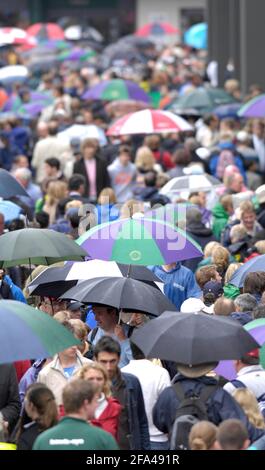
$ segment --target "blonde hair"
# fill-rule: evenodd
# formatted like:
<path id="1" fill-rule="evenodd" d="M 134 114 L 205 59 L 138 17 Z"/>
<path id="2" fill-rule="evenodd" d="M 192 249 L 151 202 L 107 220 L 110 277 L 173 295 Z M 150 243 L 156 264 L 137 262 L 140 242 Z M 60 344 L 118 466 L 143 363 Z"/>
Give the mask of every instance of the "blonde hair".
<path id="1" fill-rule="evenodd" d="M 235 399 L 240 405 L 244 411 L 248 418 L 248 419 L 253 426 L 259 429 L 265 429 L 264 419 L 260 411 L 257 399 L 252 391 L 246 388 L 238 388 L 232 394 Z"/>
<path id="2" fill-rule="evenodd" d="M 230 231 L 230 238 L 232 243 L 236 243 L 242 240 L 247 236 L 247 232 L 244 226 L 240 224 L 239 224 L 232 226 L 232 227 Z"/>
<path id="3" fill-rule="evenodd" d="M 228 267 L 229 263 L 229 251 L 225 248 L 222 246 L 218 246 L 213 249 L 212 256 L 212 263 L 216 266 L 217 270 L 220 274 L 224 273 Z"/>
<path id="4" fill-rule="evenodd" d="M 65 207 L 65 211 L 66 213 L 69 209 L 73 208 L 77 208 L 77 209 L 81 207 L 83 205 L 82 201 L 78 200 L 74 200 L 76 199 L 73 200 L 68 202 Z"/>
<path id="5" fill-rule="evenodd" d="M 82 344 L 77 346 L 81 354 L 85 354 L 88 350 L 88 344 L 86 340 L 88 334 L 88 330 L 85 323 L 78 319 L 70 319 L 69 322 L 72 326 L 74 330 L 74 334 L 76 338 L 80 340 Z"/>
<path id="6" fill-rule="evenodd" d="M 63 181 L 57 180 L 59 181 L 53 181 L 49 182 L 47 190 L 46 200 L 46 204 L 51 205 L 49 206 L 56 204 L 60 200 L 67 196 L 67 183 Z"/>
<path id="7" fill-rule="evenodd" d="M 86 372 L 87 372 L 91 370 L 96 370 L 102 373 L 104 379 L 104 383 L 102 389 L 102 391 L 106 397 L 110 397 L 112 395 L 111 392 L 111 386 L 106 369 L 100 364 L 97 362 L 91 362 L 93 363 L 86 364 L 81 368 L 77 371 L 76 376 L 81 379 L 88 380 L 86 379 L 85 378 Z"/>
<path id="8" fill-rule="evenodd" d="M 155 163 L 155 159 L 152 152 L 148 146 L 143 146 L 139 148 L 138 149 L 136 153 L 135 162 L 135 164 L 137 169 L 142 169 L 145 171 L 149 171 L 153 170 Z"/>
<path id="9" fill-rule="evenodd" d="M 240 214 L 241 220 L 244 213 L 248 213 L 250 212 L 256 214 L 255 211 L 255 209 L 251 201 L 244 201 L 240 204 L 239 208 L 240 210 Z"/>
<path id="10" fill-rule="evenodd" d="M 261 241 L 257 241 L 254 246 L 257 248 L 258 253 L 262 255 L 263 254 L 265 254 L 265 240 L 259 240 Z"/>
<path id="11" fill-rule="evenodd" d="M 204 258 L 208 258 L 212 256 L 213 249 L 219 246 L 221 246 L 219 242 L 214 241 L 210 241 L 212 242 L 207 243 L 204 248 L 203 253 L 204 251 Z"/>
<path id="12" fill-rule="evenodd" d="M 225 285 L 228 284 L 232 276 L 237 270 L 238 269 L 244 264 L 242 263 L 231 263 L 228 267 L 225 275 L 224 282 Z"/>
<path id="13" fill-rule="evenodd" d="M 121 208 L 120 214 L 120 218 L 122 219 L 132 217 L 135 213 L 142 212 L 143 212 L 143 207 L 142 202 L 132 199 L 130 199 L 124 203 Z"/>
<path id="14" fill-rule="evenodd" d="M 106 202 L 107 200 L 109 204 L 116 204 L 117 202 L 116 196 L 114 191 L 112 188 L 108 187 L 105 187 L 100 193 L 98 197 L 98 204 L 103 205 L 101 204 L 106 204 Z"/>
<path id="15" fill-rule="evenodd" d="M 189 446 L 190 450 L 210 450 L 213 446 L 215 442 L 216 438 L 217 428 L 214 424 L 208 421 L 200 421 L 193 426 L 189 435 Z"/>
<path id="16" fill-rule="evenodd" d="M 71 316 L 69 312 L 66 310 L 62 310 L 58 312 L 52 317 L 60 323 L 64 323 L 66 321 L 70 321 Z"/>

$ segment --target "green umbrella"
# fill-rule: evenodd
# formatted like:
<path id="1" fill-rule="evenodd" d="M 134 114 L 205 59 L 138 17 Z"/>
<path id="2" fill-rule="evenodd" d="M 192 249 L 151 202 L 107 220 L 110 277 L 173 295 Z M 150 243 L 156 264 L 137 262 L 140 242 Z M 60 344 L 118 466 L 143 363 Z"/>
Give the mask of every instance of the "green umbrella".
<path id="1" fill-rule="evenodd" d="M 166 109 L 170 110 L 177 114 L 194 114 L 201 115 L 213 111 L 216 106 L 234 103 L 235 99 L 229 94 L 225 90 L 217 88 L 205 87 L 199 87 L 199 88 L 176 99 L 168 105 Z"/>
<path id="2" fill-rule="evenodd" d="M 48 315 L 40 311 L 20 302 L 12 300 L 0 300 L 0 340 L 1 344 L 0 353 L 0 363 L 10 363 L 19 360 L 38 358 L 51 357 L 58 352 L 66 349 L 74 345 L 78 345 L 81 343 L 65 327 Z"/>
<path id="3" fill-rule="evenodd" d="M 82 261 L 87 254 L 85 251 L 72 240 L 64 234 L 53 231 L 54 230 L 25 228 L 20 230 L 6 233 L 0 237 L 0 268 L 8 267 L 22 264 L 49 265 L 61 261 L 71 260 L 78 261 Z"/>

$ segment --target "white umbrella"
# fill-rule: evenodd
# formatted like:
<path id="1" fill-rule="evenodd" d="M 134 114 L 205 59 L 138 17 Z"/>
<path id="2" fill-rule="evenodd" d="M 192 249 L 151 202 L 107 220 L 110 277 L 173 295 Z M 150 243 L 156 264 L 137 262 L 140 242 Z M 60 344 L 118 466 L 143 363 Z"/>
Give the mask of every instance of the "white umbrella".
<path id="1" fill-rule="evenodd" d="M 211 191 L 216 188 L 222 186 L 222 183 L 216 178 L 210 175 L 206 174 L 196 174 L 192 175 L 177 177 L 173 178 L 164 185 L 160 191 L 160 194 L 166 195 L 171 194 L 175 194 L 183 192 L 189 192 L 207 191 Z"/>
<path id="2" fill-rule="evenodd" d="M 107 140 L 103 131 L 103 130 L 98 127 L 94 125 L 81 125 L 75 124 L 60 133 L 59 133 L 57 137 L 64 140 L 64 141 L 68 141 L 70 143 L 71 139 L 75 137 L 80 138 L 78 139 L 83 140 L 87 138 L 94 138 L 98 140 L 101 146 L 102 146 L 106 145 L 107 141 Z"/>
<path id="3" fill-rule="evenodd" d="M 2 67 L 0 70 L 0 81 L 3 82 L 9 82 L 18 80 L 22 80 L 26 79 L 29 73 L 28 68 L 22 65 L 10 65 L 8 66 Z"/>
<path id="4" fill-rule="evenodd" d="M 101 33 L 99 31 L 92 27 L 88 27 L 82 28 L 82 26 L 80 25 L 72 25 L 65 29 L 64 34 L 65 32 L 65 38 L 69 40 L 74 40 L 72 41 L 83 39 L 89 39 L 93 40 L 97 42 L 102 42 L 104 38 L 103 37 Z"/>

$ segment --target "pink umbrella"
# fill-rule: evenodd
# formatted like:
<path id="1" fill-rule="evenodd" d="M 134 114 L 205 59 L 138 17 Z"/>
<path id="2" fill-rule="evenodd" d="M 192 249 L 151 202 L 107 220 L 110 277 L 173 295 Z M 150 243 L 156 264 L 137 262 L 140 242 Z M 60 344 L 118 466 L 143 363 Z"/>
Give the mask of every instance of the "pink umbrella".
<path id="1" fill-rule="evenodd" d="M 107 135 L 120 135 L 143 134 L 168 133 L 189 131 L 193 130 L 192 126 L 184 119 L 177 115 L 176 115 L 169 111 L 155 110 L 146 109 L 133 113 L 129 114 L 119 119 L 111 126 L 107 132 Z"/>

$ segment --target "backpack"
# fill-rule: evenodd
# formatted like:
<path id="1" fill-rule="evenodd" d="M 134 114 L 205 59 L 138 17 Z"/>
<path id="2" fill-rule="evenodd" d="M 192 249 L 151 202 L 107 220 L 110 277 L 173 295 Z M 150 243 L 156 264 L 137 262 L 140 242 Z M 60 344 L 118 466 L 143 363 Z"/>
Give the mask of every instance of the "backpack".
<path id="1" fill-rule="evenodd" d="M 265 392 L 258 397 L 255 398 L 257 399 L 260 411 L 265 421 Z M 235 379 L 230 382 L 236 389 L 241 388 L 247 388 L 247 387 L 244 383 L 237 379 Z"/>
<path id="2" fill-rule="evenodd" d="M 223 149 L 220 153 L 217 161 L 216 172 L 216 177 L 222 180 L 224 175 L 224 172 L 227 166 L 232 165 L 236 165 L 233 151 L 229 149 Z"/>
<path id="3" fill-rule="evenodd" d="M 197 394 L 190 395 L 190 393 L 186 394 L 183 389 L 180 383 L 175 383 L 173 387 L 180 402 L 176 412 L 175 419 L 170 434 L 170 450 L 189 450 L 189 445 L 188 440 L 190 431 L 193 425 L 200 421 L 204 420 L 208 421 L 208 416 L 206 404 L 207 400 L 217 387 L 217 385 L 210 385 L 204 386 L 199 395 Z"/>
<path id="4" fill-rule="evenodd" d="M 88 342 L 89 344 L 89 349 L 85 355 L 86 358 L 93 360 L 94 354 L 94 347 L 93 342 L 96 335 L 98 331 L 98 327 L 94 327 L 96 328 L 93 328 L 90 339 Z"/>

